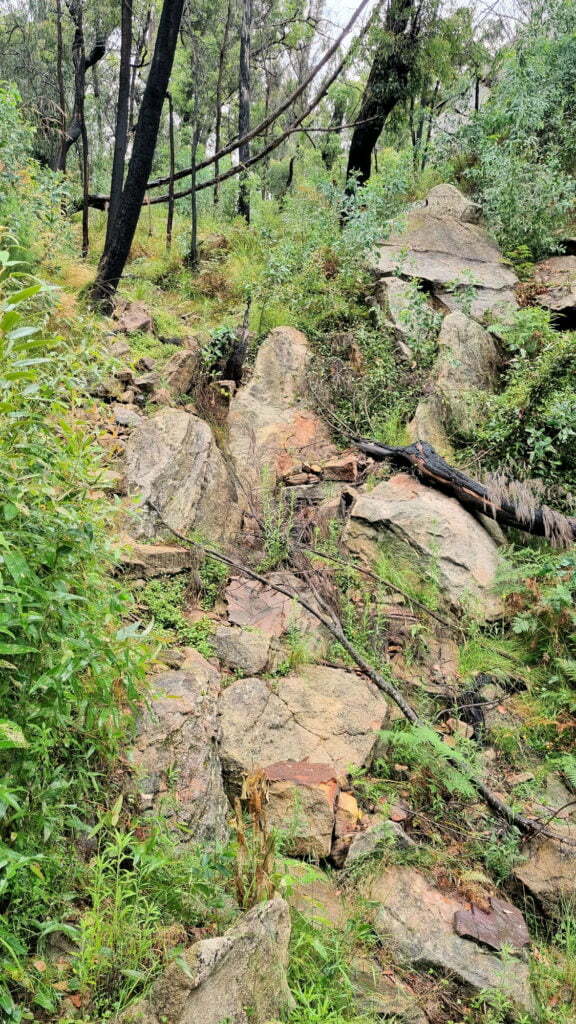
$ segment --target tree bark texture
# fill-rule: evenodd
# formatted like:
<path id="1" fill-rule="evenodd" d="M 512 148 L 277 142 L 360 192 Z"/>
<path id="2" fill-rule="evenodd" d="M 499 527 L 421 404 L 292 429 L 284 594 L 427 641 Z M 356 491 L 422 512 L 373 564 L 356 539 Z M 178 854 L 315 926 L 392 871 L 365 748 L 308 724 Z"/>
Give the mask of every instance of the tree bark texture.
<path id="1" fill-rule="evenodd" d="M 97 277 L 90 291 L 91 301 L 111 311 L 115 292 L 127 261 L 139 218 L 153 161 L 163 105 L 169 84 L 183 11 L 184 0 L 164 0 L 153 56 L 140 111 L 133 147 L 119 209 L 108 244 L 105 248 L 100 263 Z"/>
<path id="2" fill-rule="evenodd" d="M 354 130 L 351 141 L 346 175 L 349 188 L 353 188 L 353 181 L 362 186 L 369 178 L 371 173 L 372 154 L 389 114 L 406 95 L 410 72 L 414 60 L 416 40 L 414 31 L 408 29 L 414 24 L 415 7 L 414 0 L 391 0 L 384 22 L 384 33 L 376 51 L 357 117 L 358 123 Z"/>
<path id="3" fill-rule="evenodd" d="M 83 28 L 83 0 L 66 0 L 66 5 L 74 25 L 74 38 L 72 48 L 72 54 L 74 70 L 74 105 L 71 117 L 64 134 L 57 158 L 55 170 L 65 171 L 67 155 L 71 147 L 82 137 L 83 131 L 86 84 L 86 72 L 98 62 L 104 56 L 106 49 L 106 41 L 104 37 L 99 36 L 87 57 L 85 53 L 85 44 Z"/>
<path id="4" fill-rule="evenodd" d="M 170 251 L 172 244 L 172 240 L 174 213 L 174 184 L 175 162 L 175 147 L 174 116 L 172 95 L 169 91 L 167 94 L 169 118 L 169 148 L 170 170 L 170 179 L 168 195 L 168 209 L 166 229 L 166 250 Z"/>
<path id="5" fill-rule="evenodd" d="M 243 7 L 240 40 L 239 87 L 239 106 L 238 129 L 239 138 L 244 140 L 250 131 L 251 88 L 250 57 L 252 22 L 252 0 L 243 0 Z M 238 212 L 249 224 L 250 220 L 250 200 L 247 174 L 242 172 L 240 178 L 240 184 L 238 200 Z M 243 141 L 239 148 L 239 160 L 241 165 L 246 165 L 250 158 L 250 141 Z"/>
<path id="6" fill-rule="evenodd" d="M 132 0 L 122 0 L 121 19 L 121 40 L 115 136 L 110 195 L 105 246 L 110 242 L 114 224 L 119 211 L 124 181 L 125 163 L 128 141 L 128 129 L 130 86 L 132 41 Z"/>
<path id="7" fill-rule="evenodd" d="M 218 72 L 216 86 L 215 136 L 215 150 L 216 158 L 214 163 L 216 181 L 214 187 L 213 200 L 215 205 L 219 202 L 219 161 L 217 157 L 221 146 L 222 110 L 222 95 L 225 65 L 229 37 L 232 19 L 232 0 L 228 0 L 226 20 L 221 45 L 219 51 Z"/>

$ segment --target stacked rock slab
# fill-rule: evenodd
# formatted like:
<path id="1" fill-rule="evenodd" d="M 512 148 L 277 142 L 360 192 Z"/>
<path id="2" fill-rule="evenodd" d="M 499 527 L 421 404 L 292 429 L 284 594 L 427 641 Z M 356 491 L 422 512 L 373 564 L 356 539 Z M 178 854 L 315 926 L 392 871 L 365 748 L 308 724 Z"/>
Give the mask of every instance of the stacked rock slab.
<path id="1" fill-rule="evenodd" d="M 373 268 L 380 277 L 388 278 L 394 275 L 424 281 L 439 302 L 448 310 L 459 309 L 460 293 L 471 284 L 476 288 L 470 310 L 472 317 L 479 318 L 488 312 L 495 317 L 503 316 L 511 307 L 516 308 L 514 288 L 518 280 L 513 270 L 503 262 L 497 246 L 489 239 L 485 230 L 478 223 L 478 209 L 473 203 L 452 186 L 441 185 L 431 190 L 424 204 L 416 205 L 402 217 L 398 227 L 380 244 Z"/>

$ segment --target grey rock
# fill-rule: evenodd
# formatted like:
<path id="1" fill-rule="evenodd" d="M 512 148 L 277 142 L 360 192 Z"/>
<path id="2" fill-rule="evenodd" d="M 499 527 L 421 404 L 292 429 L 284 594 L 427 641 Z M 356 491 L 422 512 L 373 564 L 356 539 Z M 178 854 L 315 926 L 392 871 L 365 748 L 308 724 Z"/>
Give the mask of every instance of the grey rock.
<path id="1" fill-rule="evenodd" d="M 453 312 L 444 319 L 438 340 L 439 348 L 438 358 L 432 373 L 433 386 L 441 401 L 446 419 L 454 429 L 463 434 L 470 434 L 479 425 L 477 391 L 494 392 L 498 382 L 499 355 L 492 336 L 477 323 L 462 312 Z"/>
<path id="2" fill-rule="evenodd" d="M 231 480 L 224 459 L 216 445 L 211 429 L 204 421 L 180 409 L 165 408 L 142 422 L 131 434 L 126 445 L 124 465 L 128 493 L 140 495 L 141 505 L 131 530 L 141 537 L 151 538 L 163 532 L 158 516 L 150 507 L 151 502 L 172 529 L 182 534 L 197 530 L 212 541 L 223 543 L 232 542 L 239 528 L 241 515 L 234 485 Z"/>
<path id="3" fill-rule="evenodd" d="M 227 821 L 230 809 L 224 790 L 218 751 L 220 732 L 218 714 L 219 674 L 199 656 L 196 665 L 185 670 L 162 673 L 152 680 L 153 697 L 150 707 L 140 715 L 136 741 L 130 755 L 143 808 L 164 815 L 169 827 L 182 843 L 224 841 L 228 835 Z"/>
<path id="4" fill-rule="evenodd" d="M 270 637 L 265 635 L 220 624 L 214 633 L 213 645 L 219 658 L 230 668 L 237 669 L 248 675 L 254 675 L 264 670 L 268 660 L 270 648 Z"/>
<path id="5" fill-rule="evenodd" d="M 344 545 L 372 565 L 379 557 L 379 544 L 384 543 L 390 551 L 413 561 L 415 551 L 425 562 L 431 562 L 437 567 L 440 585 L 454 604 L 470 604 L 476 613 L 490 619 L 502 614 L 502 603 L 493 591 L 499 559 L 496 544 L 476 519 L 455 500 L 425 486 L 406 474 L 398 474 L 389 480 L 377 485 L 372 491 L 359 495 L 352 506 L 343 537 Z"/>
<path id="6" fill-rule="evenodd" d="M 121 1024 L 161 1024 L 167 1020 L 172 1024 L 264 1024 L 294 1007 L 294 1001 L 289 991 L 286 974 L 290 933 L 290 918 L 288 905 L 280 897 L 253 908 L 222 936 L 201 940 L 184 951 L 183 958 L 187 966 L 186 973 L 176 961 L 170 964 L 155 982 L 148 997 L 133 1005 L 120 1016 Z"/>
<path id="7" fill-rule="evenodd" d="M 533 841 L 528 848 L 527 859 L 516 867 L 514 872 L 515 876 L 540 905 L 546 914 L 553 919 L 561 918 L 564 908 L 576 901 L 576 824 L 572 822 L 564 822 L 554 821 L 553 827 L 555 832 L 563 835 L 569 842 L 564 843 L 548 838 Z"/>
<path id="8" fill-rule="evenodd" d="M 426 207 L 428 211 L 436 216 L 449 216 L 464 223 L 478 223 L 481 215 L 481 207 L 462 193 L 458 188 L 448 183 L 441 183 L 431 189 L 426 199 Z"/>
<path id="9" fill-rule="evenodd" d="M 467 907 L 466 901 L 456 896 L 446 894 L 433 887 L 418 870 L 407 867 L 388 867 L 365 887 L 368 898 L 379 903 L 374 918 L 374 926 L 384 945 L 391 950 L 398 961 L 408 963 L 413 967 L 434 967 L 457 979 L 476 991 L 495 989 L 500 991 L 521 1009 L 529 1011 L 534 1008 L 534 1000 L 530 985 L 528 964 L 519 959 L 509 958 L 504 963 L 495 953 L 485 951 L 475 943 L 461 937 L 454 932 L 454 915 Z"/>
<path id="10" fill-rule="evenodd" d="M 561 314 L 572 314 L 576 308 L 576 255 L 565 255 L 552 257 L 537 264 L 534 270 L 534 278 L 541 288 L 535 296 L 536 300 L 540 305 L 554 313 Z"/>
<path id="11" fill-rule="evenodd" d="M 196 567 L 197 559 L 192 549 L 181 546 L 165 544 L 143 544 L 139 543 L 129 536 L 124 536 L 120 559 L 120 565 L 125 572 L 142 577 L 150 578 L 175 574 Z"/>
<path id="12" fill-rule="evenodd" d="M 143 417 L 134 406 L 117 403 L 113 407 L 113 413 L 115 421 L 118 425 L 130 428 L 136 427 L 141 424 Z"/>
<path id="13" fill-rule="evenodd" d="M 310 664 L 294 674 L 279 679 L 272 684 L 262 679 L 250 678 L 236 681 L 224 690 L 221 701 L 222 727 L 221 758 L 229 784 L 237 787 L 244 772 L 283 761 L 306 761 L 333 766 L 341 777 L 345 777 L 349 767 L 369 764 L 378 739 L 378 732 L 388 717 L 388 707 L 377 688 L 368 680 L 352 672 Z"/>
<path id="14" fill-rule="evenodd" d="M 350 845 L 346 861 L 347 867 L 358 860 L 375 853 L 382 844 L 393 844 L 400 849 L 417 849 L 417 843 L 407 835 L 400 823 L 387 820 L 376 823 L 364 831 L 355 834 Z"/>
<path id="15" fill-rule="evenodd" d="M 427 1024 L 428 1019 L 419 1007 L 413 994 L 399 979 L 390 977 L 388 972 L 384 974 L 381 965 L 365 957 L 355 957 L 352 963 L 351 977 L 354 995 L 354 1003 L 359 1012 L 388 1019 L 405 1024 Z"/>

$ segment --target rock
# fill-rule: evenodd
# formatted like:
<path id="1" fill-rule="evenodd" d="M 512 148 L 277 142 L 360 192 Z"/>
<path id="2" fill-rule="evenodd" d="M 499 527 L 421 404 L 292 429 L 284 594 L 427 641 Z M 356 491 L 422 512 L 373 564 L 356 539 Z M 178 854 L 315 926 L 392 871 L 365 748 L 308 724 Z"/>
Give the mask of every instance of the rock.
<path id="1" fill-rule="evenodd" d="M 447 422 L 456 431 L 465 435 L 471 435 L 479 424 L 479 410 L 476 391 L 493 392 L 497 388 L 499 356 L 492 336 L 477 323 L 462 312 L 453 312 L 444 319 L 438 339 L 439 354 L 432 372 L 432 385 L 440 400 L 444 416 L 443 422 Z"/>
<path id="2" fill-rule="evenodd" d="M 339 777 L 345 777 L 349 767 L 369 764 L 377 742 L 378 734 L 388 715 L 388 708 L 379 691 L 370 681 L 352 672 L 315 665 L 310 665 L 273 683 L 253 678 L 236 681 L 226 688 L 221 698 L 222 732 L 221 754 L 227 779 L 236 785 L 243 772 L 286 760 L 326 763 L 336 769 Z"/>
<path id="3" fill-rule="evenodd" d="M 391 820 L 380 820 L 364 831 L 357 832 L 353 837 L 347 854 L 346 863 L 347 867 L 359 859 L 372 855 L 382 846 L 395 846 L 404 850 L 417 848 L 417 843 L 408 836 L 400 824 Z"/>
<path id="4" fill-rule="evenodd" d="M 157 371 L 153 371 L 142 374 L 134 382 L 136 388 L 145 394 L 151 395 L 156 389 L 159 383 L 159 374 Z"/>
<path id="5" fill-rule="evenodd" d="M 271 1018 L 295 1007 L 288 987 L 286 975 L 290 929 L 289 907 L 283 899 L 277 897 L 272 900 L 258 905 L 244 915 L 223 936 L 201 940 L 190 947 L 181 955 L 188 968 L 185 972 L 177 961 L 172 962 L 155 982 L 149 995 L 132 1006 L 120 1016 L 121 1024 L 205 1024 L 266 1024 Z"/>
<path id="6" fill-rule="evenodd" d="M 225 591 L 225 598 L 228 608 L 228 620 L 233 624 L 255 630 L 261 635 L 272 637 L 280 637 L 290 629 L 297 629 L 306 636 L 310 653 L 320 657 L 326 649 L 327 639 L 326 632 L 316 618 L 294 600 L 263 584 L 240 577 L 232 577 Z M 287 571 L 279 571 L 268 574 L 269 581 L 283 586 L 305 598 L 310 605 L 320 611 L 316 600 L 306 586 L 302 579 Z"/>
<path id="7" fill-rule="evenodd" d="M 140 544 L 131 537 L 125 536 L 122 541 L 122 551 L 120 557 L 121 568 L 133 575 L 149 578 L 166 575 L 173 575 L 196 566 L 197 560 L 192 549 L 181 546 L 162 544 Z"/>
<path id="8" fill-rule="evenodd" d="M 528 848 L 528 859 L 516 867 L 514 873 L 516 877 L 541 906 L 546 914 L 553 918 L 560 918 L 566 905 L 576 901 L 576 825 L 568 822 L 562 823 L 555 821 L 553 825 L 554 831 L 563 834 L 573 845 L 564 844 L 552 839 L 534 840 Z"/>
<path id="9" fill-rule="evenodd" d="M 163 367 L 161 373 L 162 380 L 169 391 L 175 396 L 183 395 L 188 393 L 193 383 L 198 380 L 200 369 L 200 348 L 198 344 L 195 348 L 186 347 L 174 353 Z"/>
<path id="10" fill-rule="evenodd" d="M 289 326 L 274 329 L 260 347 L 250 382 L 242 386 L 231 400 L 228 417 L 231 451 L 239 478 L 248 496 L 257 494 L 262 485 L 262 474 L 266 473 L 268 486 L 300 466 L 304 458 L 308 461 L 324 461 L 337 453 L 329 438 L 328 429 L 318 416 L 307 407 L 305 400 L 307 389 L 307 370 L 311 356 L 307 340 L 302 333 Z"/>
<path id="11" fill-rule="evenodd" d="M 438 395 L 433 394 L 420 400 L 413 418 L 407 425 L 407 430 L 411 443 L 420 440 L 429 442 L 441 456 L 450 461 L 454 454 L 453 449 L 443 423 L 443 413 L 440 400 Z"/>
<path id="12" fill-rule="evenodd" d="M 264 670 L 268 660 L 270 648 L 270 638 L 251 631 L 221 625 L 216 630 L 212 642 L 217 655 L 228 667 L 242 671 L 245 675 L 254 675 Z"/>
<path id="13" fill-rule="evenodd" d="M 513 270 L 503 262 L 496 246 L 481 227 L 446 214 L 440 215 L 427 208 L 411 209 L 402 219 L 402 229 L 392 233 L 381 245 L 374 269 L 381 275 L 392 277 L 397 270 L 402 277 L 423 280 L 431 286 L 436 296 L 449 309 L 457 309 L 460 291 L 472 282 L 475 287 L 475 297 L 471 304 L 471 315 L 478 318 L 488 311 L 496 317 L 506 313 L 509 308 L 517 306 L 514 288 L 518 280 Z"/>
<path id="14" fill-rule="evenodd" d="M 172 832 L 183 842 L 218 842 L 227 839 L 229 806 L 224 792 L 218 750 L 219 730 L 218 709 L 219 684 L 217 672 L 205 661 L 203 671 L 178 671 L 162 673 L 152 680 L 154 697 L 149 710 L 140 715 L 136 742 L 130 758 L 137 771 L 137 783 L 144 809 L 163 814 Z"/>
<path id="15" fill-rule="evenodd" d="M 265 767 L 264 772 L 267 783 L 267 817 L 270 825 L 284 833 L 283 848 L 288 855 L 298 857 L 310 857 L 317 860 L 327 858 L 330 853 L 334 828 L 336 802 L 339 792 L 339 784 L 336 772 L 332 764 L 317 764 L 304 761 L 284 761 Z"/>
<path id="16" fill-rule="evenodd" d="M 534 269 L 534 279 L 542 287 L 535 296 L 536 300 L 540 305 L 554 313 L 566 316 L 574 315 L 576 308 L 576 256 L 572 255 L 552 257 L 537 264 Z"/>
<path id="17" fill-rule="evenodd" d="M 329 460 L 323 464 L 321 470 L 324 480 L 353 483 L 357 481 L 359 469 L 359 454 L 351 451 L 343 453 L 339 456 Z"/>
<path id="18" fill-rule="evenodd" d="M 110 355 L 118 359 L 126 358 L 131 352 L 130 344 L 123 339 L 119 339 L 110 344 L 109 351 Z"/>
<path id="19" fill-rule="evenodd" d="M 476 991 L 495 989 L 500 991 L 517 1006 L 529 1012 L 535 1006 L 530 986 L 528 964 L 512 958 L 502 961 L 495 954 L 487 952 L 474 943 L 456 934 L 453 928 L 454 917 L 457 912 L 466 909 L 466 901 L 459 897 L 441 892 L 428 883 L 417 869 L 396 866 L 384 868 L 374 880 L 367 883 L 366 892 L 369 899 L 379 904 L 374 917 L 374 927 L 384 945 L 393 952 L 396 958 L 415 967 L 436 968 L 455 978 Z"/>
<path id="20" fill-rule="evenodd" d="M 502 614 L 502 603 L 492 591 L 499 560 L 497 546 L 478 521 L 455 500 L 422 484 L 407 474 L 397 474 L 389 480 L 378 484 L 372 491 L 358 496 L 351 508 L 348 522 L 344 530 L 343 542 L 353 552 L 372 564 L 379 558 L 379 542 L 401 554 L 409 550 L 437 566 L 440 585 L 454 604 L 471 603 L 479 613 L 492 620 Z"/>
<path id="21" fill-rule="evenodd" d="M 414 285 L 409 283 L 398 276 L 392 275 L 380 279 L 376 288 L 376 300 L 387 316 L 390 324 L 395 330 L 397 337 L 405 341 L 409 336 L 413 318 L 411 311 L 413 300 Z M 402 349 L 404 357 L 409 358 L 411 354 L 410 348 Z"/>
<path id="22" fill-rule="evenodd" d="M 156 514 L 147 503 L 152 503 L 172 529 L 183 534 L 195 529 L 214 542 L 225 543 L 233 540 L 240 525 L 240 513 L 234 486 L 230 479 L 225 462 L 215 443 L 210 427 L 202 420 L 182 410 L 165 408 L 143 421 L 131 434 L 126 445 L 124 464 L 128 492 L 141 495 L 141 506 L 135 520 L 138 536 L 152 537 L 163 530 Z"/>
<path id="23" fill-rule="evenodd" d="M 146 372 L 151 371 L 155 368 L 156 364 L 156 359 L 150 356 L 143 356 L 138 359 L 136 365 L 136 369 L 140 372 Z"/>
<path id="24" fill-rule="evenodd" d="M 134 406 L 116 403 L 113 406 L 112 412 L 116 423 L 121 426 L 132 428 L 139 426 L 142 422 L 143 417 Z"/>
<path id="25" fill-rule="evenodd" d="M 283 873 L 289 877 L 286 898 L 292 908 L 296 910 L 312 923 L 343 930 L 348 920 L 348 916 L 341 891 L 332 877 L 314 865 L 293 860 L 286 860 L 283 864 Z"/>
<path id="26" fill-rule="evenodd" d="M 390 1018 L 397 1024 L 429 1024 L 426 1015 L 419 1009 L 414 994 L 397 978 L 388 971 L 385 973 L 379 964 L 365 957 L 356 956 L 352 963 L 351 979 L 353 988 L 355 1006 L 360 1013 L 381 1018 Z"/>
<path id="27" fill-rule="evenodd" d="M 116 322 L 115 330 L 119 332 L 123 332 L 129 335 L 136 333 L 140 333 L 153 332 L 153 322 L 150 314 L 144 305 L 138 302 L 133 302 L 121 299 L 117 299 L 116 305 L 113 318 Z"/>
<path id="28" fill-rule="evenodd" d="M 340 791 L 337 798 L 332 843 L 330 854 L 332 863 L 337 867 L 342 867 L 346 859 L 351 844 L 359 828 L 360 822 L 362 816 L 355 798 L 351 793 Z"/>
<path id="29" fill-rule="evenodd" d="M 481 215 L 481 207 L 462 193 L 458 188 L 448 183 L 443 183 L 435 186 L 429 192 L 425 202 L 428 212 L 436 216 L 448 216 L 465 223 L 478 223 Z"/>
<path id="30" fill-rule="evenodd" d="M 454 929 L 459 936 L 472 939 L 499 951 L 505 947 L 517 950 L 530 944 L 530 937 L 526 923 L 522 914 L 513 904 L 492 896 L 489 901 L 491 910 L 487 911 L 473 905 L 468 909 L 458 910 L 454 916 Z"/>

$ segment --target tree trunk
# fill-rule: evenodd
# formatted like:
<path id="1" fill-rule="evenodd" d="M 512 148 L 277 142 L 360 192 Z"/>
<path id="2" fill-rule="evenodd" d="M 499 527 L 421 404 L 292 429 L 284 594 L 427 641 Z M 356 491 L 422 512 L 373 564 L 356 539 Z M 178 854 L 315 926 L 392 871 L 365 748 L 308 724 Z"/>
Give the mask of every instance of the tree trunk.
<path id="1" fill-rule="evenodd" d="M 410 71 L 415 57 L 415 32 L 407 32 L 415 13 L 415 0 L 391 0 L 385 17 L 383 37 L 377 49 L 364 92 L 350 146 L 347 171 L 347 188 L 349 192 L 353 191 L 355 184 L 362 185 L 370 178 L 372 154 L 387 118 L 398 102 L 405 97 Z"/>
<path id="2" fill-rule="evenodd" d="M 222 42 L 219 52 L 218 72 L 216 86 L 216 107 L 215 130 L 215 153 L 220 152 L 221 142 L 222 110 L 222 91 L 226 56 L 228 48 L 228 42 L 232 18 L 232 0 L 228 0 L 227 13 Z M 217 205 L 219 198 L 219 183 L 217 179 L 214 188 L 213 199 L 214 205 Z M 219 175 L 219 159 L 215 160 L 215 178 L 218 179 Z"/>
<path id="3" fill-rule="evenodd" d="M 128 140 L 129 97 L 130 91 L 130 71 L 132 44 L 132 0 L 122 0 L 121 21 L 121 37 L 120 60 L 114 150 L 105 247 L 109 244 L 121 201 L 124 180 L 125 164 Z"/>
<path id="4" fill-rule="evenodd" d="M 250 91 L 251 87 L 250 76 L 250 54 L 252 19 L 252 0 L 243 0 L 243 9 L 240 42 L 239 93 L 239 108 L 238 127 L 239 137 L 242 138 L 250 132 Z M 238 201 L 238 212 L 249 224 L 250 220 L 250 200 L 247 174 L 241 173 Z M 239 149 L 239 161 L 242 166 L 250 160 L 250 142 L 244 142 Z"/>
<path id="5" fill-rule="evenodd" d="M 148 7 L 142 29 L 137 38 L 135 49 L 134 60 L 131 70 L 129 105 L 129 133 L 133 133 L 135 128 L 136 87 L 138 72 L 144 65 L 147 54 L 147 41 L 150 30 L 152 17 L 152 8 Z"/>
<path id="6" fill-rule="evenodd" d="M 57 77 L 59 104 L 59 142 L 57 152 L 58 156 L 56 160 L 56 166 L 59 161 L 59 155 L 63 151 L 66 129 L 66 99 L 63 70 L 63 43 L 62 20 L 62 5 L 61 0 L 56 0 L 56 21 L 57 43 Z"/>
<path id="7" fill-rule="evenodd" d="M 172 243 L 172 238 L 175 202 L 174 197 L 175 150 L 174 123 L 174 117 L 172 96 L 169 91 L 167 95 L 169 115 L 169 150 L 170 172 L 170 178 L 168 194 L 168 209 L 166 229 L 166 250 L 170 251 Z"/>
<path id="8" fill-rule="evenodd" d="M 93 303 L 109 310 L 113 307 L 113 299 L 127 260 L 138 222 L 152 165 L 160 123 L 161 115 L 172 69 L 184 4 L 184 0 L 164 0 L 152 61 L 140 111 L 131 157 L 119 209 L 109 242 L 101 258 L 97 277 L 90 290 L 90 296 Z"/>
<path id="9" fill-rule="evenodd" d="M 335 145 L 335 136 L 328 133 L 321 147 L 321 154 L 323 162 L 327 170 L 331 171 L 335 161 L 338 155 L 339 147 Z M 346 107 L 346 101 L 344 97 L 337 97 L 334 103 L 333 110 L 329 126 L 337 133 L 343 124 Z"/>
<path id="10" fill-rule="evenodd" d="M 190 247 L 186 262 L 190 269 L 195 270 L 197 269 L 199 262 L 198 229 L 198 218 L 196 188 L 196 169 L 197 152 L 200 135 L 200 130 L 197 118 L 198 114 L 198 98 L 196 95 L 195 112 L 195 117 L 191 143 L 191 159 L 193 190 L 191 193 L 191 224 Z"/>
<path id="11" fill-rule="evenodd" d="M 65 131 L 56 163 L 56 170 L 65 171 L 67 154 L 72 145 L 78 141 L 83 135 L 84 110 L 86 83 L 86 71 L 92 67 L 104 56 L 106 48 L 106 41 L 104 37 L 98 36 L 90 54 L 86 57 L 83 27 L 83 0 L 66 0 L 66 4 L 75 28 L 72 52 L 74 71 L 74 105 L 70 121 Z"/>

